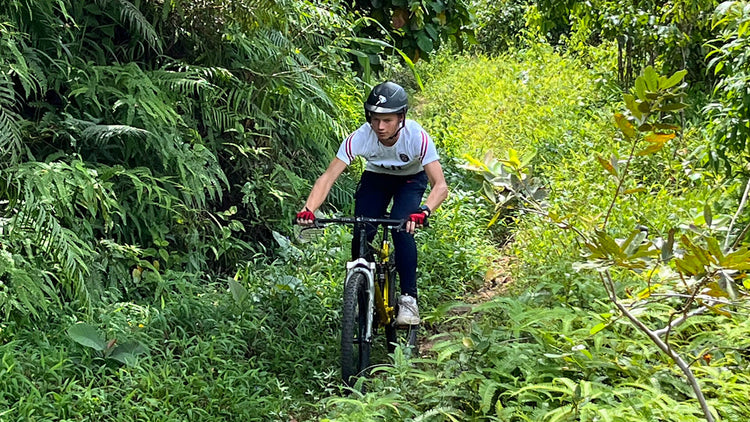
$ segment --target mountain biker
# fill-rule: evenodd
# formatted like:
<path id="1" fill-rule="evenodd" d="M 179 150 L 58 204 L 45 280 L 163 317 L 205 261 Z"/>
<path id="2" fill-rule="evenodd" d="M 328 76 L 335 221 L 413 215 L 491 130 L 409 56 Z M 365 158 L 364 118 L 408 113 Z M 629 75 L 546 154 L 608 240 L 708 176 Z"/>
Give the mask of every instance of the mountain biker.
<path id="1" fill-rule="evenodd" d="M 325 171 L 316 181 L 302 209 L 297 215 L 297 224 L 306 225 L 312 224 L 315 218 L 314 212 L 321 206 L 335 181 L 356 156 L 362 156 L 367 162 L 355 194 L 355 216 L 381 218 L 386 214 L 389 203 L 393 201 L 389 218 L 398 219 L 407 218 L 406 230 L 392 233 L 395 250 L 395 263 L 400 279 L 401 295 L 399 299 L 399 311 L 396 321 L 396 325 L 416 325 L 420 323 L 417 302 L 417 285 L 416 280 L 417 252 L 414 234 L 415 227 L 421 227 L 432 213 L 447 197 L 448 189 L 434 143 L 424 129 L 416 122 L 406 118 L 408 107 L 408 98 L 404 89 L 396 83 L 385 82 L 373 87 L 364 104 L 366 122 L 343 141 L 336 156 Z M 352 242 L 352 254 L 359 250 L 359 238 L 355 235 Z M 428 180 L 432 189 L 425 202 L 421 203 Z M 367 229 L 368 241 L 372 241 L 376 233 L 376 226 Z"/>

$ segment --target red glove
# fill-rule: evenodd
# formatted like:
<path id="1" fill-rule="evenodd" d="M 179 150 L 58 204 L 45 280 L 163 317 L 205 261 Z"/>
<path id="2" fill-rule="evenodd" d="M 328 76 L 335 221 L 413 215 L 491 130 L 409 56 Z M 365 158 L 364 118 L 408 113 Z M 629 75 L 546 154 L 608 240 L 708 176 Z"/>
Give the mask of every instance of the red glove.
<path id="1" fill-rule="evenodd" d="M 313 221 L 315 220 L 315 216 L 313 212 L 311 211 L 306 207 L 303 211 L 299 212 L 296 216 L 298 220 L 309 220 Z"/>
<path id="2" fill-rule="evenodd" d="M 418 225 L 424 225 L 427 219 L 427 215 L 423 212 L 416 212 L 418 213 L 413 213 L 409 215 L 408 220 L 414 222 Z"/>

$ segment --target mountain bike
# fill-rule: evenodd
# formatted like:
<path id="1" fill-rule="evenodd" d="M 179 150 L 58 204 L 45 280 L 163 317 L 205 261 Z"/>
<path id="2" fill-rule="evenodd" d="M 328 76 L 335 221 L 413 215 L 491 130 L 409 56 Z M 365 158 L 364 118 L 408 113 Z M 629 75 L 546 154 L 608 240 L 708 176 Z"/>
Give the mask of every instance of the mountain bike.
<path id="1" fill-rule="evenodd" d="M 329 224 L 352 225 L 354 229 L 354 236 L 359 236 L 360 250 L 356 253 L 357 258 L 346 263 L 346 276 L 344 286 L 341 335 L 341 370 L 344 383 L 349 386 L 353 386 L 359 376 L 367 376 L 370 366 L 370 355 L 374 335 L 381 326 L 384 330 L 387 350 L 393 352 L 397 344 L 405 344 L 412 352 L 416 351 L 419 325 L 396 326 L 395 322 L 398 311 L 396 287 L 398 282 L 389 235 L 391 229 L 404 230 L 407 220 L 361 217 L 342 217 L 338 218 L 317 218 L 309 228 L 321 228 Z M 366 230 L 368 225 L 378 226 L 381 233 L 379 247 L 375 247 L 366 240 Z M 399 340 L 399 330 L 404 333 L 403 341 Z"/>

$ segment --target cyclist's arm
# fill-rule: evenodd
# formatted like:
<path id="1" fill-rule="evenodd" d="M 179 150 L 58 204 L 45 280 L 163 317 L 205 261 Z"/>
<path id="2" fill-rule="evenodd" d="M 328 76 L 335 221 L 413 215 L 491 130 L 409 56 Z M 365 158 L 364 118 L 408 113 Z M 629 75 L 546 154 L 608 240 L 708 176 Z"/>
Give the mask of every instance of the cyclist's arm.
<path id="1" fill-rule="evenodd" d="M 448 186 L 445 180 L 444 174 L 440 164 L 437 160 L 429 163 L 424 166 L 424 169 L 428 177 L 431 188 L 431 190 L 425 202 L 425 203 L 433 213 L 447 197 L 449 191 Z"/>
<path id="2" fill-rule="evenodd" d="M 304 207 L 313 212 L 314 212 L 322 205 L 336 180 L 346 168 L 347 164 L 339 158 L 334 158 L 329 165 L 327 169 L 316 181 L 308 197 Z"/>

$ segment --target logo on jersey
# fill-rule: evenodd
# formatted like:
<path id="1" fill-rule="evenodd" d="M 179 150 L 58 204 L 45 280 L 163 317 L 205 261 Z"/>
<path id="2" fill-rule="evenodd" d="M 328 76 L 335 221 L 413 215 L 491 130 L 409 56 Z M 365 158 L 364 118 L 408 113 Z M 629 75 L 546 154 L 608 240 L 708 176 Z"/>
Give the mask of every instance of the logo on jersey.
<path id="1" fill-rule="evenodd" d="M 401 153 L 399 156 L 399 157 L 403 162 L 407 162 L 409 161 L 409 157 L 405 154 Z"/>
<path id="2" fill-rule="evenodd" d="M 387 98 L 386 97 L 382 95 L 378 95 L 378 100 L 375 105 L 377 106 L 378 105 L 383 104 L 387 102 Z"/>

